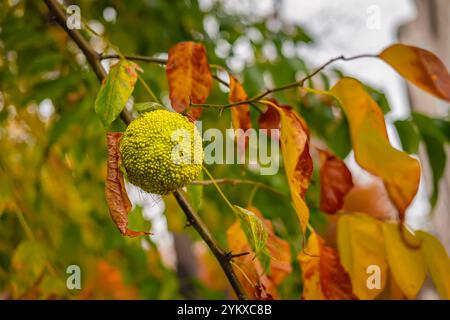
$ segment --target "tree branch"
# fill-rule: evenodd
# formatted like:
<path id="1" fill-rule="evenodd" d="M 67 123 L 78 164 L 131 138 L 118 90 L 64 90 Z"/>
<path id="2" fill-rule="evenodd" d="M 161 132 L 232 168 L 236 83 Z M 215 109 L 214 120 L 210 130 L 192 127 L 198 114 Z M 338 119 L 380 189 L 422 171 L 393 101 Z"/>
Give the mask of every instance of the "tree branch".
<path id="1" fill-rule="evenodd" d="M 180 191 L 175 191 L 173 194 L 186 216 L 189 222 L 197 231 L 213 253 L 219 262 L 230 283 L 239 299 L 246 299 L 246 296 L 238 279 L 230 263 L 232 257 L 228 255 L 222 250 L 216 241 L 212 236 L 206 226 L 190 205 L 188 201 Z M 96 52 L 76 29 L 68 29 L 66 25 L 67 18 L 65 13 L 56 0 L 44 0 L 51 14 L 55 17 L 56 21 L 67 33 L 78 46 L 83 53 L 99 80 L 103 81 L 107 74 L 101 63 L 101 56 Z M 124 109 L 121 114 L 122 120 L 128 125 L 132 120 L 131 114 Z"/>
<path id="2" fill-rule="evenodd" d="M 271 89 L 267 89 L 259 94 L 251 98 L 237 102 L 222 105 L 214 104 L 195 104 L 191 103 L 190 106 L 195 107 L 203 107 L 223 109 L 241 105 L 246 104 L 251 104 L 257 102 L 268 95 L 272 93 L 303 86 L 305 82 L 313 77 L 328 66 L 338 60 L 345 61 L 349 61 L 358 59 L 363 58 L 373 58 L 378 57 L 378 55 L 370 54 L 363 54 L 350 57 L 341 56 L 331 59 L 318 68 L 312 73 L 306 76 L 300 80 L 295 82 Z"/>

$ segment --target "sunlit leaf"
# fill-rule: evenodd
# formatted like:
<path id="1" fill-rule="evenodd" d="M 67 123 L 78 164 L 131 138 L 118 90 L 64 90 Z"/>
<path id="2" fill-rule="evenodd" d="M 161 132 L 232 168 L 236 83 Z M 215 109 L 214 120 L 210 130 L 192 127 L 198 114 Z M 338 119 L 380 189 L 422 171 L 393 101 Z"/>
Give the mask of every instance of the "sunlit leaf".
<path id="1" fill-rule="evenodd" d="M 411 248 L 406 245 L 404 239 L 401 237 L 399 225 L 390 223 L 383 223 L 383 232 L 388 263 L 397 284 L 408 299 L 414 299 L 421 288 L 426 276 L 427 267 L 421 251 L 416 248 Z M 411 243 L 417 243 L 417 238 L 404 228 L 403 231 L 407 240 Z"/>
<path id="2" fill-rule="evenodd" d="M 348 274 L 341 265 L 337 252 L 330 247 L 325 246 L 323 239 L 314 232 L 310 235 L 306 248 L 297 256 L 302 270 L 303 280 L 303 298 L 307 300 L 321 300 L 325 299 L 330 300 L 352 300 L 357 298 L 352 291 L 352 286 L 350 278 Z"/>
<path id="3" fill-rule="evenodd" d="M 390 145 L 387 134 L 383 114 L 373 99 L 368 95 L 359 81 L 351 78 L 343 78 L 332 88 L 331 92 L 339 101 L 345 113 L 349 123 L 351 136 L 356 160 L 361 167 L 373 174 L 382 178 L 391 199 L 399 211 L 400 221 L 404 221 L 404 214 L 406 209 L 409 205 L 417 192 L 420 178 L 420 166 L 417 160 L 413 159 L 405 153 L 394 148 Z"/>
<path id="4" fill-rule="evenodd" d="M 119 168 L 120 160 L 119 143 L 123 133 L 113 132 L 109 132 L 107 135 L 108 159 L 107 166 L 107 177 L 105 189 L 106 198 L 111 217 L 122 235 L 127 236 L 135 236 L 149 234 L 148 232 L 135 231 L 128 229 L 128 214 L 131 210 L 132 206 L 127 194 L 125 187 L 123 175 Z"/>
<path id="5" fill-rule="evenodd" d="M 95 103 L 95 111 L 106 128 L 120 115 L 133 91 L 137 78 L 137 71 L 140 68 L 134 63 L 126 60 L 122 60 L 115 65 L 112 66 L 109 73 L 103 82 L 97 96 Z"/>
<path id="6" fill-rule="evenodd" d="M 418 238 L 422 240 L 421 245 L 421 250 L 425 260 L 432 279 L 442 299 L 450 300 L 450 260 L 445 249 L 437 239 L 428 233 L 419 230 L 416 234 Z"/>
<path id="7" fill-rule="evenodd" d="M 365 214 L 355 213 L 350 214 L 344 214 L 338 218 L 337 241 L 340 259 L 343 267 L 348 272 L 352 282 L 353 291 L 359 299 L 373 299 L 384 290 L 386 285 L 388 270 L 382 227 L 380 221 Z M 368 286 L 368 279 L 372 271 L 371 266 L 378 268 L 380 279 L 379 283 L 370 283 L 374 286 Z M 380 284 L 377 289 L 376 285 Z"/>
<path id="8" fill-rule="evenodd" d="M 212 76 L 207 59 L 205 48 L 203 44 L 188 41 L 178 43 L 171 47 L 168 53 L 168 60 L 166 70 L 167 77 L 169 84 L 170 94 L 170 98 L 172 106 L 177 112 L 182 112 L 188 107 L 190 103 L 200 104 L 205 102 L 209 94 L 212 84 Z M 202 108 L 197 108 L 193 115 L 197 119 Z"/>
<path id="9" fill-rule="evenodd" d="M 320 156 L 320 185 L 321 189 L 320 206 L 321 210 L 328 213 L 335 213 L 343 207 L 344 198 L 353 186 L 352 176 L 351 173 L 343 161 L 327 151 L 323 150 L 319 150 Z"/>
<path id="10" fill-rule="evenodd" d="M 450 101 L 450 76 L 448 71 L 440 59 L 432 53 L 426 50 L 417 47 L 400 44 L 394 44 L 379 54 L 379 57 L 390 65 L 405 78 L 424 90 L 444 100 Z"/>
<path id="11" fill-rule="evenodd" d="M 280 138 L 285 170 L 289 186 L 294 207 L 299 218 L 302 230 L 305 231 L 309 218 L 309 210 L 304 200 L 305 194 L 310 182 L 313 168 L 312 160 L 309 151 L 309 132 L 306 124 L 302 118 L 290 107 L 286 106 L 279 106 L 274 100 L 267 104 L 269 108 L 275 108 L 278 112 L 280 116 L 281 130 Z"/>

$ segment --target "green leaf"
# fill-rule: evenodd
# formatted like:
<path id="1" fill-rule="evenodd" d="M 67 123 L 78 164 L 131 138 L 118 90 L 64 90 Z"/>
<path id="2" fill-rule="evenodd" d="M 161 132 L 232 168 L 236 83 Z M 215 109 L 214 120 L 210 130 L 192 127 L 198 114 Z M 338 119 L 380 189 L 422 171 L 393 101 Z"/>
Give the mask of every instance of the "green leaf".
<path id="1" fill-rule="evenodd" d="M 417 113 L 412 113 L 412 117 L 414 122 L 417 126 L 422 135 L 425 135 L 433 137 L 443 143 L 447 140 L 446 134 L 444 132 L 443 123 L 438 119 L 434 119 L 427 116 L 423 114 Z"/>
<path id="2" fill-rule="evenodd" d="M 432 207 L 436 205 L 439 193 L 439 182 L 444 172 L 446 161 L 446 155 L 444 145 L 447 140 L 442 128 L 442 122 L 438 119 L 431 118 L 419 113 L 413 113 L 412 116 L 414 122 L 419 130 L 420 133 L 425 144 L 426 149 L 433 176 L 433 188 L 430 200 Z"/>
<path id="3" fill-rule="evenodd" d="M 391 109 L 391 108 L 389 103 L 384 93 L 381 91 L 369 86 L 365 85 L 364 84 L 365 89 L 370 95 L 377 103 L 384 114 L 390 113 Z"/>
<path id="4" fill-rule="evenodd" d="M 443 174 L 445 168 L 446 162 L 446 155 L 443 143 L 437 139 L 431 136 L 424 135 L 423 138 L 426 148 L 433 176 L 433 189 L 430 201 L 433 208 L 436 205 L 438 197 L 439 189 L 439 182 Z"/>
<path id="5" fill-rule="evenodd" d="M 111 68 L 109 74 L 103 82 L 97 96 L 95 103 L 95 111 L 106 128 L 116 119 L 124 108 L 133 91 L 137 78 L 137 74 L 136 69 L 140 68 L 134 63 L 126 60 L 122 60 Z"/>
<path id="6" fill-rule="evenodd" d="M 408 154 L 417 153 L 420 141 L 420 136 L 416 129 L 410 120 L 398 120 L 394 122 L 394 123 L 401 142 L 403 148 Z"/>
<path id="7" fill-rule="evenodd" d="M 240 221 L 242 228 L 253 250 L 258 257 L 262 257 L 268 255 L 266 247 L 266 243 L 268 238 L 268 234 L 265 226 L 262 220 L 261 220 L 252 212 L 244 208 L 234 205 L 235 211 L 237 216 Z"/>

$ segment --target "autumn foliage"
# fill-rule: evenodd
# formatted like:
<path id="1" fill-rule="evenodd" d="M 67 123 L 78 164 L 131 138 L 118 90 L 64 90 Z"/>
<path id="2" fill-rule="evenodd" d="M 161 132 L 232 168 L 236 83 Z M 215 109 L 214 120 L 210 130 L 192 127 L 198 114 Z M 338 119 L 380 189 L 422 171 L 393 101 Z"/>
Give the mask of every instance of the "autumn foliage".
<path id="1" fill-rule="evenodd" d="M 424 165 L 413 151 L 394 147 L 389 139 L 384 111 L 380 98 L 383 94 L 354 78 L 343 75 L 329 78 L 326 68 L 335 60 L 351 60 L 359 57 L 336 58 L 315 69 L 303 70 L 300 79 L 278 68 L 289 80 L 266 88 L 249 72 L 234 73 L 214 53 L 208 39 L 193 41 L 188 36 L 171 39 L 161 48 L 163 54 L 145 57 L 125 54 L 128 48 L 111 45 L 116 39 L 103 37 L 106 53 L 86 58 L 90 67 L 109 70 L 98 79 L 78 79 L 78 84 L 89 80 L 90 85 L 80 89 L 70 84 L 70 99 L 64 96 L 65 109 L 77 118 L 75 129 L 65 136 L 57 121 L 68 121 L 63 112 L 50 128 L 28 109 L 17 112 L 20 120 L 9 120 L 6 129 L 20 137 L 27 135 L 19 130 L 24 122 L 37 135 L 51 131 L 56 138 L 37 137 L 33 145 L 46 144 L 45 148 L 37 151 L 19 144 L 21 154 L 0 158 L 0 173 L 14 176 L 7 181 L 7 201 L 0 201 L 0 224 L 20 225 L 28 239 L 19 241 L 5 226 L 5 234 L 16 249 L 3 255 L 12 257 L 5 268 L 0 254 L 0 279 L 7 268 L 13 274 L 5 292 L 12 298 L 138 299 L 148 297 L 159 299 L 187 297 L 270 299 L 338 300 L 377 299 L 416 299 L 428 276 L 441 298 L 450 300 L 450 261 L 444 246 L 429 232 L 411 229 L 406 222 L 407 211 L 417 194 Z M 261 177 L 256 170 L 262 163 L 244 164 L 203 163 L 203 173 L 194 181 L 168 195 L 149 195 L 130 184 L 122 164 L 119 142 L 128 124 L 140 114 L 159 109 L 180 113 L 191 121 L 201 120 L 203 126 L 222 132 L 229 128 L 245 132 L 254 129 L 264 129 L 263 134 L 280 149 L 279 173 Z M 424 49 L 397 43 L 369 57 L 383 61 L 406 80 L 439 99 L 450 102 L 450 74 L 436 55 Z M 82 266 L 90 270 L 84 283 L 85 289 L 75 294 L 66 292 L 59 269 L 83 256 L 84 244 L 91 249 Z M 424 143 L 447 141 L 450 127 L 443 119 L 422 119 L 445 131 L 423 130 Z M 27 160 L 34 151 L 39 161 L 29 175 L 36 175 L 32 190 L 22 185 L 27 177 L 16 166 L 17 160 L 28 168 Z M 33 216 L 33 207 L 46 212 L 45 220 L 28 225 L 26 220 Z M 237 147 L 245 159 L 249 158 L 251 143 L 247 136 Z M 416 118 L 403 123 L 405 132 L 415 132 L 420 125 Z M 357 165 L 370 179 L 364 184 L 352 175 Z M 2 145 L 12 150 L 16 143 L 0 135 Z M 56 36 L 68 41 L 63 29 L 54 27 Z M 318 82 L 319 75 L 330 80 L 327 86 Z M 76 252 L 73 257 L 61 255 L 68 250 Z M 58 96 L 56 85 L 48 94 Z M 96 98 L 86 95 L 93 87 Z M 168 242 L 161 230 L 170 232 Z M 51 230 L 41 229 L 43 225 L 52 225 Z M 66 224 L 66 210 L 71 212 Z M 82 51 L 85 44 L 76 43 Z"/>

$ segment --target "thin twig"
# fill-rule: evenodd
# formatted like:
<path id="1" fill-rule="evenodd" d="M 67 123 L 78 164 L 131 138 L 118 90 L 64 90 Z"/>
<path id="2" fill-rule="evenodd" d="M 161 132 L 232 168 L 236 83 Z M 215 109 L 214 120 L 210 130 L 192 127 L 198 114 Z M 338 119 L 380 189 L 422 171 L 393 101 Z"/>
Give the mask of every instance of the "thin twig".
<path id="1" fill-rule="evenodd" d="M 281 197 L 285 197 L 286 196 L 277 190 L 263 183 L 251 180 L 240 179 L 220 178 L 222 179 L 206 180 L 196 180 L 192 182 L 192 184 L 197 185 L 213 185 L 214 183 L 221 184 L 239 185 L 240 184 L 246 185 L 250 185 L 263 189 L 267 190 Z"/>
<path id="2" fill-rule="evenodd" d="M 291 83 L 278 87 L 266 90 L 260 93 L 249 99 L 227 104 L 220 105 L 218 104 L 197 104 L 191 103 L 190 106 L 195 107 L 199 107 L 214 108 L 223 109 L 241 105 L 245 104 L 249 104 L 257 102 L 268 95 L 277 92 L 293 88 L 302 87 L 306 81 L 310 79 L 324 69 L 329 65 L 339 60 L 344 61 L 349 61 L 358 59 L 363 58 L 374 58 L 379 56 L 372 54 L 363 54 L 350 57 L 341 56 L 331 59 L 315 70 L 313 73 L 309 74 L 300 80 L 295 82 Z"/>
<path id="3" fill-rule="evenodd" d="M 192 208 L 188 201 L 180 191 L 175 191 L 173 194 L 186 216 L 189 222 L 197 231 L 216 257 L 235 292 L 239 299 L 246 299 L 246 295 L 235 273 L 225 252 L 220 247 L 217 242 L 212 236 L 204 223 Z M 104 80 L 107 74 L 101 63 L 99 54 L 95 52 L 89 44 L 76 29 L 71 30 L 66 27 L 66 15 L 56 0 L 44 0 L 49 9 L 50 13 L 54 16 L 58 24 L 65 30 L 78 46 L 85 55 L 88 62 L 91 66 L 100 81 Z M 121 114 L 123 121 L 128 125 L 132 120 L 131 116 L 125 109 Z"/>
<path id="4" fill-rule="evenodd" d="M 127 60 L 153 63 L 162 64 L 167 64 L 167 59 L 157 58 L 152 57 L 148 56 L 138 55 L 123 55 Z M 116 54 L 104 54 L 99 56 L 100 61 L 101 60 L 112 59 L 121 59 L 120 55 Z"/>

